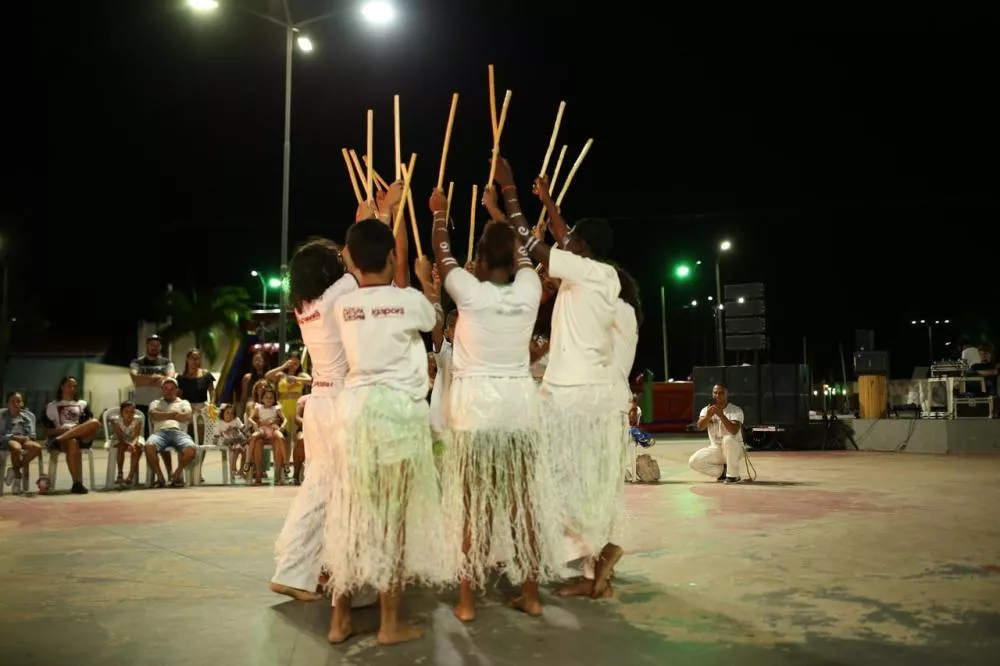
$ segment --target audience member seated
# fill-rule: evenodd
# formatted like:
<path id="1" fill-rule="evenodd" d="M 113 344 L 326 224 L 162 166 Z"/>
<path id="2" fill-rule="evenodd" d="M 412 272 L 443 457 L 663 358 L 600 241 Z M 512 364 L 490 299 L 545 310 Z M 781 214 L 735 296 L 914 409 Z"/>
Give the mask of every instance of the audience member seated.
<path id="1" fill-rule="evenodd" d="M 297 432 L 294 437 L 293 454 L 293 485 L 300 485 L 302 481 L 302 476 L 304 464 L 306 457 L 304 445 L 304 433 L 302 429 L 305 408 L 309 398 L 309 394 L 305 394 L 299 398 L 296 405 L 295 420 L 298 426 Z"/>
<path id="2" fill-rule="evenodd" d="M 186 356 L 184 372 L 176 377 L 181 398 L 187 401 L 192 406 L 192 411 L 199 414 L 202 420 L 197 424 L 198 431 L 198 441 L 205 444 L 204 431 L 208 415 L 207 409 L 209 404 L 214 402 L 214 395 L 215 377 L 201 366 L 202 355 L 199 349 L 190 349 Z"/>
<path id="3" fill-rule="evenodd" d="M 260 379 L 254 383 L 245 404 L 243 420 L 246 426 L 248 437 L 253 434 L 254 428 L 252 421 L 252 417 L 257 404 L 260 403 L 264 390 L 273 386 L 265 379 Z M 265 452 L 261 474 L 263 479 L 268 479 L 268 469 L 270 465 L 269 457 Z M 244 470 L 244 475 L 247 475 L 253 467 L 252 458 L 249 451 L 247 457 L 249 460 Z"/>
<path id="4" fill-rule="evenodd" d="M 256 401 L 254 397 L 256 388 L 259 383 L 266 379 L 266 375 L 269 370 L 265 355 L 259 351 L 252 356 L 252 371 L 245 374 L 242 380 L 239 401 L 243 401 L 245 414 L 251 401 Z M 234 399 L 234 403 L 238 402 Z"/>
<path id="5" fill-rule="evenodd" d="M 300 352 L 291 352 L 287 360 L 280 366 L 266 373 L 266 379 L 273 385 L 277 387 L 278 393 L 278 401 L 284 413 L 296 413 L 298 399 L 302 397 L 307 387 L 311 385 L 313 379 L 302 369 Z M 290 439 L 293 443 L 298 430 L 298 426 L 294 419 L 288 422 L 287 430 Z"/>
<path id="6" fill-rule="evenodd" d="M 146 441 L 144 435 L 144 415 L 138 411 L 134 402 L 130 401 L 121 402 L 119 414 L 109 419 L 112 432 L 107 434 L 111 440 L 111 446 L 114 448 L 117 460 L 117 477 L 114 484 L 117 489 L 135 486 L 138 482 L 138 469 L 140 461 L 145 450 Z M 130 454 L 129 472 L 127 477 L 123 479 L 123 470 L 126 451 Z"/>
<path id="7" fill-rule="evenodd" d="M 173 362 L 168 358 L 161 356 L 161 341 L 158 335 L 154 334 L 148 337 L 145 344 L 146 348 L 146 354 L 132 361 L 130 365 L 130 374 L 134 386 L 133 399 L 138 409 L 145 417 L 146 436 L 151 432 L 153 425 L 149 418 L 149 405 L 161 397 L 161 385 L 164 378 L 176 376 Z M 172 461 L 168 451 L 162 455 L 167 474 L 171 475 Z"/>
<path id="8" fill-rule="evenodd" d="M 81 449 L 90 449 L 96 435 L 100 428 L 100 423 L 95 419 L 87 402 L 76 398 L 78 383 L 76 377 L 68 376 L 61 380 L 56 391 L 57 399 L 47 404 L 42 420 L 42 435 L 47 438 L 47 444 L 50 451 L 59 451 L 63 453 L 73 481 L 71 492 L 75 494 L 86 494 L 89 490 L 82 484 L 82 456 Z"/>
<path id="9" fill-rule="evenodd" d="M 29 464 L 41 454 L 41 445 L 36 442 L 36 421 L 34 415 L 24 408 L 23 396 L 15 391 L 7 395 L 6 408 L 0 411 L 0 450 L 7 450 L 11 458 L 11 467 L 6 471 L 3 481 L 6 485 L 11 486 L 13 494 L 17 495 L 27 491 L 27 484 Z"/>
<path id="10" fill-rule="evenodd" d="M 232 478 L 245 477 L 244 466 L 246 459 L 246 452 L 248 441 L 245 427 L 243 422 L 236 414 L 236 410 L 233 404 L 223 403 L 219 408 L 219 419 L 215 428 L 215 445 L 225 447 L 229 450 L 230 470 Z"/>
<path id="11" fill-rule="evenodd" d="M 152 402 L 149 407 L 149 417 L 152 423 L 153 432 L 147 441 L 145 448 L 148 463 L 155 471 L 158 487 L 166 487 L 168 483 L 156 454 L 169 455 L 170 450 L 177 451 L 179 458 L 178 469 L 170 476 L 169 485 L 175 488 L 184 487 L 183 474 L 184 468 L 196 458 L 197 448 L 193 440 L 187 433 L 187 425 L 192 419 L 192 410 L 189 402 L 178 397 L 178 387 L 176 379 L 172 377 L 166 377 L 161 382 L 161 398 Z"/>
<path id="12" fill-rule="evenodd" d="M 278 393 L 274 387 L 269 384 L 260 393 L 260 402 L 255 403 L 253 411 L 248 420 L 252 430 L 249 440 L 250 452 L 254 467 L 255 485 L 262 484 L 263 459 L 264 446 L 271 445 L 274 457 L 275 481 L 278 485 L 284 485 L 284 467 L 287 460 L 285 448 L 286 442 L 281 430 L 286 421 L 280 405 L 277 402 Z"/>
<path id="13" fill-rule="evenodd" d="M 980 363 L 971 367 L 971 371 L 984 377 L 986 386 L 986 394 L 995 398 L 993 402 L 993 416 L 996 418 L 1000 409 L 998 395 L 998 387 L 997 378 L 1000 367 L 995 358 L 993 345 L 986 344 L 979 347 Z"/>

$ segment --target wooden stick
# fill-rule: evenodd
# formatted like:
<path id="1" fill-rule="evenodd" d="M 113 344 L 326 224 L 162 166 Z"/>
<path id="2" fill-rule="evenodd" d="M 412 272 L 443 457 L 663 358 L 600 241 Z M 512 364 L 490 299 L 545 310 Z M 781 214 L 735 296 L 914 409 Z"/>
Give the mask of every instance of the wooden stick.
<path id="1" fill-rule="evenodd" d="M 388 191 L 389 185 L 385 179 L 381 177 L 379 173 L 374 169 L 372 169 L 372 172 L 375 184 L 378 189 L 384 190 Z M 367 156 L 362 158 L 366 165 L 368 161 Z"/>
<path id="2" fill-rule="evenodd" d="M 349 153 L 359 180 L 366 189 L 365 191 L 366 195 L 366 200 L 370 201 L 373 197 L 373 193 L 367 189 L 370 185 L 366 179 L 365 171 L 362 167 L 357 155 L 355 151 L 352 148 Z"/>
<path id="3" fill-rule="evenodd" d="M 443 191 L 444 179 L 447 159 L 455 116 L 459 97 L 459 93 L 453 93 L 451 106 L 445 134 L 439 169 L 439 174 L 436 188 Z"/>
<path id="4" fill-rule="evenodd" d="M 394 95 L 394 123 L 395 145 L 395 181 L 401 179 L 401 140 L 400 117 L 400 99 L 399 95 Z"/>
<path id="5" fill-rule="evenodd" d="M 411 189 L 406 188 L 404 199 L 406 201 L 401 201 L 400 208 L 405 203 L 409 210 L 412 231 L 417 251 L 417 257 L 423 257 L 421 242 L 419 236 L 419 230 L 417 224 L 414 204 Z M 402 169 L 404 178 L 411 180 L 411 172 L 405 165 Z"/>
<path id="6" fill-rule="evenodd" d="M 491 128 L 494 139 L 494 142 L 496 140 L 498 124 L 496 106 L 496 98 L 494 72 L 494 66 L 490 63 L 488 66 L 489 92 L 491 119 Z"/>
<path id="7" fill-rule="evenodd" d="M 343 147 L 342 153 L 350 178 L 352 187 L 356 196 L 357 202 L 359 204 L 363 201 L 356 177 L 353 165 L 352 164 L 347 149 Z"/>
<path id="8" fill-rule="evenodd" d="M 553 174 L 551 182 L 548 184 L 550 196 L 557 181 L 564 158 L 568 149 L 568 145 L 563 145 L 560 152 Z M 544 206 L 543 206 L 538 219 L 538 225 L 544 225 L 547 212 Z"/>
<path id="9" fill-rule="evenodd" d="M 454 188 L 454 181 L 448 183 L 449 185 L 447 195 L 446 219 L 450 225 L 450 211 L 452 200 Z"/>
<path id="10" fill-rule="evenodd" d="M 405 205 L 406 196 L 410 188 L 411 179 L 417 155 L 414 152 L 411 156 L 408 168 L 404 166 L 403 177 L 403 188 L 402 197 L 398 206 L 393 226 L 394 235 L 398 233 L 399 227 L 403 217 L 403 212 Z"/>
<path id="11" fill-rule="evenodd" d="M 367 190 L 370 201 L 374 202 L 373 179 L 372 165 L 373 159 L 373 110 L 369 109 L 367 112 L 367 134 L 366 155 L 368 156 L 367 165 L 367 172 L 366 176 Z"/>
<path id="12" fill-rule="evenodd" d="M 556 205 L 559 206 L 565 196 L 574 176 L 593 143 L 593 139 L 591 138 L 586 143 L 577 159 L 573 165 L 568 175 L 565 183 L 556 201 Z"/>
<path id="13" fill-rule="evenodd" d="M 501 135 L 505 124 L 508 108 L 512 93 L 510 90 L 507 90 L 501 110 L 500 117 L 495 136 L 489 178 L 486 187 L 492 188 L 495 175 L 496 165 L 499 154 L 499 147 Z"/>
<path id="14" fill-rule="evenodd" d="M 475 234 L 475 224 L 477 204 L 478 188 L 477 184 L 473 184 L 472 189 L 472 194 L 470 218 L 469 243 L 467 253 L 467 263 L 472 262 Z"/>
<path id="15" fill-rule="evenodd" d="M 543 160 L 543 164 L 539 173 L 540 178 L 545 176 L 547 167 L 556 144 L 558 133 L 560 127 L 561 121 L 566 105 L 565 101 L 561 101 L 558 109 L 554 127 L 551 135 L 549 144 Z"/>

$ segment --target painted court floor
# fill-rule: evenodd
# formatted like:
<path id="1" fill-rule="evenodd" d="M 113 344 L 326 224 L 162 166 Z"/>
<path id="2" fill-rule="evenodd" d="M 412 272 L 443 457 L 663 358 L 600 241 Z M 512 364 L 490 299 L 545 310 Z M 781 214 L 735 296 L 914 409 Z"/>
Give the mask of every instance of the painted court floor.
<path id="1" fill-rule="evenodd" d="M 1000 647 L 1000 457 L 830 452 L 753 454 L 759 477 L 757 483 L 726 487 L 697 477 L 684 464 L 702 440 L 676 440 L 654 447 L 664 477 L 660 485 L 627 487 L 630 524 L 612 601 L 548 598 L 544 616 L 535 620 L 506 609 L 504 588 L 487 593 L 477 622 L 463 626 L 450 615 L 453 591 L 411 590 L 403 614 L 428 630 L 423 640 L 407 645 L 382 649 L 368 632 L 336 648 L 325 642 L 330 609 L 325 603 L 300 604 L 269 593 L 272 545 L 295 488 L 199 488 L 0 498 L 0 664 L 14 666 L 107 664 L 213 666 L 360 664 L 469 666 L 696 664 L 757 665 L 830 664 L 858 665 L 993 664 Z M 356 614 L 356 629 L 374 631 L 378 612 L 366 609 Z M 208 483 L 220 480 L 217 458 L 205 463 Z M 97 470 L 104 470 L 103 452 L 98 452 Z"/>

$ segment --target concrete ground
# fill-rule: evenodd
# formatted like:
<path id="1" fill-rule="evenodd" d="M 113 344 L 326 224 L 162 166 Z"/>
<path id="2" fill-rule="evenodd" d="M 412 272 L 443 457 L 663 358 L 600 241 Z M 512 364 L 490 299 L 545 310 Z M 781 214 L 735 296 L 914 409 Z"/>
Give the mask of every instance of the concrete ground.
<path id="1" fill-rule="evenodd" d="M 845 452 L 753 454 L 760 477 L 755 484 L 722 487 L 687 470 L 686 457 L 702 444 L 700 439 L 662 442 L 653 449 L 664 477 L 659 485 L 627 487 L 630 524 L 626 556 L 618 567 L 613 601 L 548 598 L 544 617 L 533 620 L 504 608 L 505 589 L 488 593 L 478 621 L 464 627 L 449 614 L 454 591 L 411 590 L 404 613 L 428 630 L 422 641 L 392 648 L 377 647 L 371 632 L 335 648 L 324 640 L 330 612 L 326 603 L 298 604 L 268 592 L 272 545 L 295 488 L 212 487 L 0 498 L 0 663 L 13 665 L 98 664 L 163 665 L 412 664 L 496 666 L 528 664 L 742 664 L 956 665 L 994 663 L 1000 644 L 1000 506 L 1000 458 Z M 366 609 L 357 615 L 356 628 L 372 632 L 378 612 Z M 218 455 L 206 462 L 206 481 L 220 482 Z M 103 481 L 104 452 L 97 452 L 98 481 Z M 69 483 L 63 467 L 59 487 Z"/>

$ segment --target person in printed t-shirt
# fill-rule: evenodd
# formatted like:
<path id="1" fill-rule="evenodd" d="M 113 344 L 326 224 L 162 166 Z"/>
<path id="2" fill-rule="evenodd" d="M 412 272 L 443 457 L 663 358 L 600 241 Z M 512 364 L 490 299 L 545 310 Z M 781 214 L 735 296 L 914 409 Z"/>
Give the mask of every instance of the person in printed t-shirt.
<path id="1" fill-rule="evenodd" d="M 146 354 L 132 361 L 130 365 L 130 373 L 134 388 L 133 400 L 138 410 L 144 415 L 147 431 L 147 436 L 152 432 L 154 425 L 149 417 L 149 407 L 151 403 L 161 397 L 161 385 L 164 378 L 176 376 L 174 364 L 170 359 L 161 355 L 162 344 L 158 335 L 152 334 L 146 338 Z M 169 452 L 164 452 L 162 456 L 167 476 L 171 475 L 172 461 Z"/>

